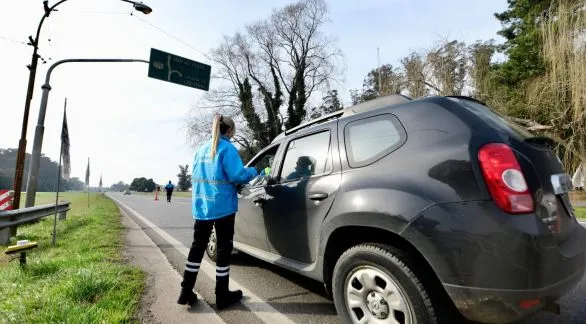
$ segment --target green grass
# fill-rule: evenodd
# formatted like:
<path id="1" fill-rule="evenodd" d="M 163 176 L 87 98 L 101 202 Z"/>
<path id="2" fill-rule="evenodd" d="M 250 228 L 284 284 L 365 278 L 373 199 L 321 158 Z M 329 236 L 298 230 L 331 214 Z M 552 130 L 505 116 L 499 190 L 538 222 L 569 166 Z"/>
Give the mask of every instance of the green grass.
<path id="1" fill-rule="evenodd" d="M 47 204 L 55 204 L 56 192 L 37 192 L 35 199 L 35 206 Z M 84 193 L 80 192 L 68 192 L 64 193 L 62 191 L 59 195 L 59 201 L 70 200 L 71 195 L 83 195 L 85 198 L 86 206 L 87 208 L 87 202 L 88 198 L 87 196 L 87 192 Z M 26 192 L 21 192 L 20 207 L 23 208 L 25 207 L 26 199 Z M 79 197 L 80 201 L 83 199 Z M 91 200 L 91 193 L 90 198 Z"/>
<path id="2" fill-rule="evenodd" d="M 123 261 L 121 251 L 123 247 L 123 227 L 120 222 L 120 214 L 116 205 L 103 194 L 94 193 L 90 194 L 90 208 L 87 207 L 87 193 L 64 193 L 61 199 L 72 201 L 72 209 L 68 212 L 66 220 L 57 222 L 57 247 L 51 247 L 52 227 L 53 217 L 47 217 L 36 224 L 19 227 L 17 237 L 12 239 L 12 245 L 17 240 L 26 239 L 39 242 L 39 247 L 28 253 L 28 263 L 25 269 L 20 268 L 17 260 L 8 263 L 11 257 L 1 254 L 0 259 L 0 323 L 137 323 L 136 312 L 146 277 L 141 269 L 127 265 Z M 38 193 L 36 204 L 54 203 L 55 193 Z"/>
<path id="3" fill-rule="evenodd" d="M 576 217 L 581 220 L 586 221 L 586 208 L 582 207 L 576 207 L 575 210 Z"/>

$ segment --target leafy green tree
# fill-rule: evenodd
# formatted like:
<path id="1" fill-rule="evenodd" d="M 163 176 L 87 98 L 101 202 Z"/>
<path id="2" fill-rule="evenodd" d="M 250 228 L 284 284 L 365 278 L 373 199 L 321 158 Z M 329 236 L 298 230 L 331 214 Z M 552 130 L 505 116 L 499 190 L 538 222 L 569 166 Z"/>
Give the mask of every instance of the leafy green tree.
<path id="1" fill-rule="evenodd" d="M 125 182 L 119 181 L 118 183 L 114 184 L 110 187 L 111 190 L 116 191 L 123 191 L 130 187 L 129 185 L 124 183 Z"/>
<path id="2" fill-rule="evenodd" d="M 41 154 L 37 186 L 37 191 L 42 192 L 50 192 L 56 190 L 58 171 L 58 163 L 45 156 Z M 17 153 L 17 149 L 0 149 L 0 188 L 5 189 L 12 189 L 14 180 Z M 23 179 L 23 190 L 26 190 L 26 184 L 28 177 L 28 171 L 31 155 L 26 153 L 25 158 L 24 172 Z M 62 190 L 76 190 L 70 188 L 70 183 L 74 188 L 75 186 L 74 180 L 66 181 L 62 179 L 61 182 L 61 186 Z"/>
<path id="3" fill-rule="evenodd" d="M 428 95 L 429 91 L 426 85 L 425 72 L 425 61 L 423 57 L 419 54 L 413 51 L 410 55 L 402 59 L 401 62 L 402 63 L 405 76 L 405 88 L 411 98 L 422 98 Z"/>
<path id="4" fill-rule="evenodd" d="M 548 18 L 550 5 L 555 6 L 562 2 L 570 5 L 579 3 L 584 0 L 508 0 L 508 9 L 501 13 L 496 13 L 495 16 L 501 23 L 503 27 L 498 33 L 500 36 L 504 37 L 506 41 L 500 48 L 507 56 L 507 61 L 503 63 L 499 66 L 499 72 L 501 77 L 501 81 L 509 85 L 514 85 L 521 81 L 537 76 L 542 75 L 545 71 L 544 61 L 542 53 L 543 50 L 542 33 L 539 26 L 544 20 Z"/>
<path id="5" fill-rule="evenodd" d="M 180 172 L 177 174 L 178 180 L 178 184 L 179 190 L 183 191 L 187 191 L 192 186 L 191 179 L 192 181 L 192 177 L 188 172 L 188 165 L 183 166 L 179 165 Z"/>
<path id="6" fill-rule="evenodd" d="M 405 77 L 401 70 L 392 66 L 391 64 L 384 64 L 379 68 L 371 70 L 364 79 L 363 83 L 363 87 L 361 91 L 356 91 L 358 90 L 351 91 L 351 99 L 353 104 L 356 104 L 374 99 L 381 96 L 385 96 L 391 94 L 398 94 L 405 88 Z"/>
<path id="7" fill-rule="evenodd" d="M 140 178 L 134 178 L 130 186 L 130 190 L 138 191 L 143 192 L 151 192 L 155 190 L 156 186 L 156 185 L 152 178 L 147 180 L 144 176 Z"/>
<path id="8" fill-rule="evenodd" d="M 327 92 L 327 95 L 322 98 L 322 104 L 318 107 L 312 108 L 309 114 L 310 119 L 318 118 L 322 116 L 327 115 L 340 110 L 344 108 L 339 98 L 337 90 L 331 90 Z"/>
<path id="9" fill-rule="evenodd" d="M 63 180 L 62 187 L 64 191 L 83 191 L 85 187 L 85 184 L 77 177 L 73 177 L 68 180 L 67 181 Z"/>

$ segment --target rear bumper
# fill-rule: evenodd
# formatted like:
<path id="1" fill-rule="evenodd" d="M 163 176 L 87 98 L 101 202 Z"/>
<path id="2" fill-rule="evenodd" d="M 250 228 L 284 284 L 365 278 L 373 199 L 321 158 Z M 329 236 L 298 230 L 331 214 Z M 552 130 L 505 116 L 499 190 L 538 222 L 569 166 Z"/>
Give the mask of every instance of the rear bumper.
<path id="1" fill-rule="evenodd" d="M 464 317 L 470 320 L 485 323 L 505 323 L 514 321 L 528 316 L 544 308 L 547 303 L 555 301 L 573 288 L 584 276 L 585 269 L 581 268 L 572 275 L 552 285 L 539 289 L 513 290 L 469 287 L 447 284 L 443 285 L 446 291 L 456 306 Z M 538 304 L 533 305 L 529 308 L 525 308 L 521 307 L 521 301 L 539 300 Z"/>
<path id="2" fill-rule="evenodd" d="M 572 289 L 583 278 L 586 267 L 586 230 L 576 222 L 567 228 L 563 241 L 549 232 L 545 224 L 532 214 L 515 216 L 504 214 L 491 202 L 479 201 L 438 205 L 428 209 L 408 226 L 402 233 L 425 257 L 442 283 L 446 291 L 463 316 L 470 320 L 487 323 L 511 322 L 541 310 L 547 303 L 558 299 Z M 521 306 L 521 301 L 539 300 L 536 304 Z"/>

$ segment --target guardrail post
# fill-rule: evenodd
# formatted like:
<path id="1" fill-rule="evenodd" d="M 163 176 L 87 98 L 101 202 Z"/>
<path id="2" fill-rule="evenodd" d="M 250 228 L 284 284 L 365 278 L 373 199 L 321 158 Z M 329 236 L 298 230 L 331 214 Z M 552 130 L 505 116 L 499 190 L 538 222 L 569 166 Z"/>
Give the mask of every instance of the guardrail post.
<path id="1" fill-rule="evenodd" d="M 10 227 L 6 227 L 8 228 L 0 229 L 0 245 L 6 245 L 9 243 L 11 236 L 11 229 Z"/>
<path id="2" fill-rule="evenodd" d="M 36 222 L 45 217 L 53 215 L 53 217 L 57 211 L 60 220 L 66 219 L 66 213 L 70 208 L 70 202 L 61 202 L 57 204 L 51 204 L 25 208 L 23 208 L 16 210 L 0 211 L 0 245 L 6 245 L 10 240 L 11 236 L 10 229 L 25 224 L 31 224 Z"/>

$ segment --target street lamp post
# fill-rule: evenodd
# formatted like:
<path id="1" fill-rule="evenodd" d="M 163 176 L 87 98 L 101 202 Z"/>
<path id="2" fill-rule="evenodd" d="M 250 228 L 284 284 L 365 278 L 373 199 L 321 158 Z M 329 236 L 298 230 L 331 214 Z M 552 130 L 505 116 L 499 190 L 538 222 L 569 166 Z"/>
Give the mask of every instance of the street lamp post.
<path id="1" fill-rule="evenodd" d="M 38 54 L 38 48 L 40 32 L 44 21 L 55 8 L 67 0 L 61 0 L 49 8 L 48 0 L 44 0 L 43 3 L 45 12 L 38 25 L 35 40 L 29 35 L 29 44 L 34 48 L 31 60 L 31 64 L 27 66 L 29 69 L 29 78 L 25 103 L 22 126 L 17 155 L 14 182 L 14 193 L 13 208 L 17 210 L 20 206 L 20 199 L 22 186 L 22 182 L 27 142 L 26 137 L 27 133 L 30 104 L 33 96 L 35 79 L 39 55 Z M 149 14 L 152 10 L 150 7 L 142 3 L 128 0 L 121 0 L 121 1 L 133 4 L 135 10 L 139 11 L 145 14 Z M 15 228 L 11 228 L 11 236 L 16 234 Z"/>
<path id="2" fill-rule="evenodd" d="M 20 198 L 23 173 L 26 147 L 26 139 L 28 124 L 28 120 L 31 100 L 33 95 L 35 79 L 38 60 L 38 44 L 41 28 L 44 21 L 55 8 L 67 0 L 61 0 L 51 7 L 48 6 L 48 1 L 43 1 L 45 12 L 38 25 L 35 40 L 29 35 L 29 44 L 34 48 L 31 60 L 31 64 L 27 66 L 29 69 L 29 78 L 27 90 L 21 135 L 18 148 L 14 182 L 14 193 L 13 208 L 17 210 L 20 206 Z M 12 231 L 11 235 L 15 234 L 14 232 L 15 227 Z"/>
<path id="3" fill-rule="evenodd" d="M 51 74 L 54 68 L 64 63 L 81 62 L 137 62 L 150 63 L 146 60 L 136 59 L 66 59 L 53 63 L 48 70 L 46 76 L 45 83 L 42 87 L 42 94 L 37 126 L 36 126 L 32 152 L 28 175 L 26 198 L 26 207 L 30 207 L 34 206 L 41 153 L 44 130 L 44 123 L 49 93 L 50 89 L 51 91 L 50 80 Z"/>

